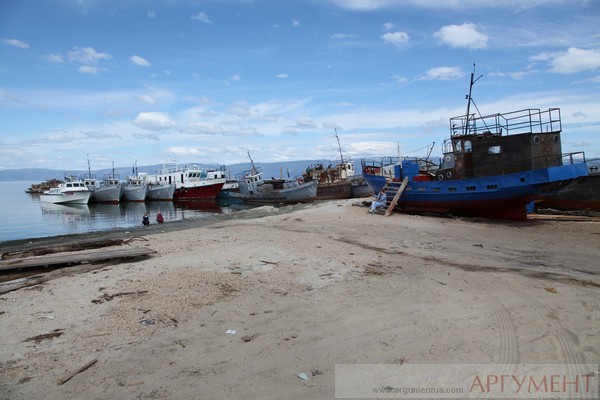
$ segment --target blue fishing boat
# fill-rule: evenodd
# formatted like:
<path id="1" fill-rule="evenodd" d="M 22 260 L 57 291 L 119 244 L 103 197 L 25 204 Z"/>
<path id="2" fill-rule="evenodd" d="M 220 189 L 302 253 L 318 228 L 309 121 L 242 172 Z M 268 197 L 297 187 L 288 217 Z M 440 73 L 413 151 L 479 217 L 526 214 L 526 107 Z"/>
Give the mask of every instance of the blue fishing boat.
<path id="1" fill-rule="evenodd" d="M 527 109 L 483 116 L 470 113 L 471 97 L 473 85 L 476 81 L 472 72 L 466 115 L 450 118 L 450 138 L 443 142 L 443 154 L 440 165 L 432 165 L 429 160 L 388 158 L 379 161 L 371 160 L 362 160 L 363 175 L 374 194 L 387 185 L 387 201 L 397 200 L 395 208 L 406 211 L 444 213 L 499 219 L 527 220 L 527 204 L 537 201 L 588 174 L 584 152 L 562 154 L 561 142 L 562 123 L 559 108 L 539 109 Z M 401 184 L 406 178 L 406 185 L 401 192 Z M 394 199 L 400 190 L 400 195 Z"/>

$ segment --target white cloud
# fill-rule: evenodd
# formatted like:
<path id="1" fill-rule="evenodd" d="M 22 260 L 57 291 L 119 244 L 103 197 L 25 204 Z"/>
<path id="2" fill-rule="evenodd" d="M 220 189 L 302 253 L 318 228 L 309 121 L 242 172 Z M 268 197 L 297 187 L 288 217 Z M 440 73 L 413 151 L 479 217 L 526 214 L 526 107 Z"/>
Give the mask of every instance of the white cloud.
<path id="1" fill-rule="evenodd" d="M 300 27 L 301 25 L 300 21 L 299 21 L 295 19 L 293 19 L 292 22 L 292 26 L 295 27 Z"/>
<path id="2" fill-rule="evenodd" d="M 566 52 L 553 54 L 548 57 L 551 65 L 551 71 L 554 72 L 564 74 L 570 74 L 584 71 L 600 69 L 600 49 L 592 49 L 588 50 L 576 48 L 569 48 Z"/>
<path id="3" fill-rule="evenodd" d="M 147 12 L 147 16 L 150 18 L 154 18 L 156 15 L 155 11 L 153 10 L 148 10 Z"/>
<path id="4" fill-rule="evenodd" d="M 64 60 L 62 56 L 63 55 L 52 53 L 43 56 L 43 59 L 49 62 L 56 63 L 64 63 Z"/>
<path id="5" fill-rule="evenodd" d="M 129 60 L 138 66 L 144 67 L 148 67 L 151 65 L 150 64 L 146 59 L 142 57 L 137 55 L 134 55 L 130 57 Z"/>
<path id="6" fill-rule="evenodd" d="M 455 67 L 439 67 L 435 68 L 432 68 L 427 71 L 425 76 L 421 79 L 428 80 L 454 80 L 463 78 L 465 75 L 463 71 L 459 68 Z"/>
<path id="7" fill-rule="evenodd" d="M 68 53 L 69 60 L 77 63 L 89 65 L 96 64 L 101 60 L 107 60 L 111 58 L 111 55 L 107 53 L 96 52 L 93 48 L 89 47 L 83 48 L 76 47 Z"/>
<path id="8" fill-rule="evenodd" d="M 194 20 L 197 20 L 204 23 L 208 24 L 212 24 L 212 21 L 210 21 L 207 15 L 204 11 L 202 11 L 190 17 L 190 18 Z"/>
<path id="9" fill-rule="evenodd" d="M 280 73 L 282 74 L 278 74 L 277 73 L 276 78 L 283 79 L 288 78 L 289 76 L 289 75 L 285 73 Z"/>
<path id="10" fill-rule="evenodd" d="M 380 36 L 380 37 L 384 42 L 392 44 L 399 47 L 408 42 L 410 38 L 408 34 L 404 32 L 388 32 Z"/>
<path id="11" fill-rule="evenodd" d="M 450 25 L 442 27 L 439 31 L 434 33 L 434 37 L 438 38 L 443 43 L 455 48 L 483 49 L 487 47 L 488 37 L 484 34 L 477 31 L 477 27 L 473 24 L 469 23 L 465 23 L 461 25 Z"/>
<path id="12" fill-rule="evenodd" d="M 79 71 L 80 73 L 94 75 L 99 71 L 97 67 L 84 65 L 86 66 L 80 66 Z"/>
<path id="13" fill-rule="evenodd" d="M 133 122 L 137 126 L 142 129 L 147 130 L 164 130 L 172 128 L 175 126 L 175 122 L 171 120 L 171 119 L 167 114 L 159 112 L 140 112 Z"/>
<path id="14" fill-rule="evenodd" d="M 390 22 L 386 22 L 388 23 L 384 23 L 383 26 L 384 31 L 388 32 L 394 29 L 394 24 Z"/>
<path id="15" fill-rule="evenodd" d="M 29 45 L 27 43 L 17 39 L 2 39 L 1 42 L 5 45 L 16 47 L 24 49 L 28 49 L 29 47 Z"/>

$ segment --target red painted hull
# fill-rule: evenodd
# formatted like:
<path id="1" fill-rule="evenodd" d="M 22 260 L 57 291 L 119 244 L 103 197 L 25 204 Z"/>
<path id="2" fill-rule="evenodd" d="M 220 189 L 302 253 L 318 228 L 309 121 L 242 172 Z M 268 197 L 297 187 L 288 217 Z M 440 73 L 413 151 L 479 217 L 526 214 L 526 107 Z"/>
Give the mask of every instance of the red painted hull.
<path id="1" fill-rule="evenodd" d="M 183 201 L 206 200 L 215 199 L 219 193 L 225 182 L 212 184 L 195 187 L 183 187 L 177 188 L 174 194 L 174 201 Z"/>

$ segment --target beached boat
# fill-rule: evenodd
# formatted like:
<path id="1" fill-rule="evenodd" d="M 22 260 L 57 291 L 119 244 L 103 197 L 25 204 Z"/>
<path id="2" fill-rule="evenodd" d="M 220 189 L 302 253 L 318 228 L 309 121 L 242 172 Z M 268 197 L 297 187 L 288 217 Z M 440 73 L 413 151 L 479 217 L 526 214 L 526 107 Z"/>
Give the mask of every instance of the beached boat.
<path id="1" fill-rule="evenodd" d="M 362 176 L 355 176 L 351 183 L 351 198 L 362 198 L 371 196 L 373 194 L 370 187 L 366 181 Z"/>
<path id="2" fill-rule="evenodd" d="M 560 134 L 562 130 L 559 108 L 551 108 L 547 110 L 528 109 L 484 116 L 469 114 L 474 74 L 472 74 L 466 115 L 450 118 L 451 136 L 444 142 L 442 162 L 439 167 L 427 172 L 416 159 L 405 159 L 397 163 L 376 163 L 364 160 L 362 164 L 363 174 L 373 192 L 377 193 L 383 186 L 388 185 L 388 201 L 396 200 L 396 208 L 410 211 L 444 213 L 492 218 L 519 220 L 527 219 L 526 206 L 533 201 L 539 201 L 551 193 L 587 175 L 584 153 L 562 154 Z M 407 183 L 398 198 L 394 199 L 405 179 Z"/>
<path id="3" fill-rule="evenodd" d="M 317 181 L 304 182 L 300 179 L 276 179 L 264 180 L 262 172 L 260 168 L 255 166 L 251 157 L 251 169 L 242 172 L 236 175 L 239 185 L 239 193 L 231 193 L 231 196 L 241 199 L 245 202 L 261 204 L 292 204 L 304 202 L 310 202 L 316 199 L 317 193 Z"/>
<path id="4" fill-rule="evenodd" d="M 128 177 L 126 182 L 123 187 L 122 201 L 133 202 L 144 202 L 146 197 L 147 189 L 147 185 L 144 181 L 143 178 L 137 175 Z"/>
<path id="5" fill-rule="evenodd" d="M 320 200 L 335 199 L 347 199 L 352 197 L 352 180 L 355 174 L 354 166 L 352 162 L 348 161 L 342 161 L 338 163 L 330 164 L 326 167 L 321 164 L 312 165 L 308 167 L 303 175 L 303 180 L 306 182 L 317 181 L 317 192 L 316 199 Z"/>
<path id="6" fill-rule="evenodd" d="M 72 178 L 68 178 L 64 183 L 60 183 L 57 187 L 52 188 L 40 194 L 40 202 L 44 203 L 61 204 L 88 204 L 92 192 L 85 186 L 83 182 L 76 180 Z"/>
<path id="7" fill-rule="evenodd" d="M 214 200 L 225 183 L 227 178 L 217 178 L 207 175 L 207 171 L 202 170 L 198 165 L 191 165 L 179 166 L 176 165 L 172 166 L 166 166 L 157 172 L 155 175 L 149 176 L 149 182 L 161 184 L 175 184 L 174 201 Z"/>
<path id="8" fill-rule="evenodd" d="M 309 165 L 303 175 L 304 182 L 317 181 L 317 194 L 316 199 L 320 200 L 335 199 L 346 199 L 354 197 L 365 197 L 365 192 L 370 193 L 370 189 L 364 180 L 360 180 L 356 179 L 356 173 L 354 163 L 350 158 L 344 158 L 341 147 L 337 130 L 335 130 L 335 137 L 337 140 L 340 157 L 340 160 L 328 165 L 326 168 L 322 163 Z"/>
<path id="9" fill-rule="evenodd" d="M 589 174 L 579 179 L 575 182 L 548 195 L 538 204 L 536 204 L 537 208 L 549 208 L 566 211 L 587 210 L 600 210 L 600 159 L 587 161 Z"/>

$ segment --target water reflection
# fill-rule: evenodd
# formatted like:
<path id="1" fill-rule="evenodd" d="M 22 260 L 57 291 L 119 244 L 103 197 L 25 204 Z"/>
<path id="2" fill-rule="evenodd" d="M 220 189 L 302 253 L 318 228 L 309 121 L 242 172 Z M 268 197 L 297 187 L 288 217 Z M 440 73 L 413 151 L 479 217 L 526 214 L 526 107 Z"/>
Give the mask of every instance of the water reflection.
<path id="1" fill-rule="evenodd" d="M 140 227 L 143 215 L 147 213 L 152 224 L 156 223 L 156 217 L 158 213 L 162 214 L 165 222 L 175 221 L 192 218 L 201 218 L 216 213 L 222 213 L 223 211 L 220 205 L 214 201 L 199 201 L 179 203 L 155 201 L 143 203 L 131 202 L 123 202 L 119 204 L 110 204 L 92 203 L 88 205 L 63 205 L 40 203 L 43 217 L 50 223 L 62 222 L 70 232 L 95 231 L 115 228 Z"/>

